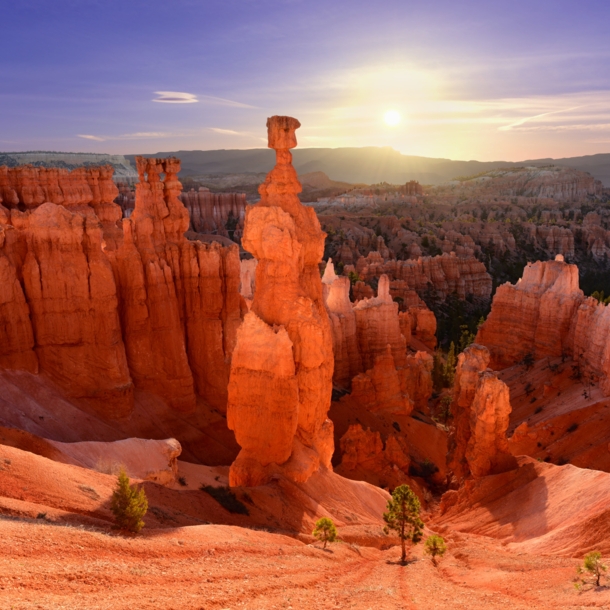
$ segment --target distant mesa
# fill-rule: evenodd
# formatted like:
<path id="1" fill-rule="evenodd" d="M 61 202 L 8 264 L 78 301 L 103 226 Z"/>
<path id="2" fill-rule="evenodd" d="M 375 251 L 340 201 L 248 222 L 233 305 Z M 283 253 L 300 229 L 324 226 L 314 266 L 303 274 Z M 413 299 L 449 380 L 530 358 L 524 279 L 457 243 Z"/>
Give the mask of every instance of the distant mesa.
<path id="1" fill-rule="evenodd" d="M 440 185 L 461 176 L 473 176 L 496 169 L 512 169 L 526 166 L 539 167 L 557 166 L 570 168 L 589 173 L 606 187 L 610 187 L 610 153 L 560 159 L 539 159 L 516 162 L 498 161 L 488 162 L 474 161 L 464 161 L 408 155 L 404 155 L 390 147 L 348 148 L 300 148 L 293 151 L 293 164 L 299 176 L 315 172 L 324 172 L 331 180 L 352 183 L 378 184 L 384 182 L 392 184 L 403 184 L 408 180 L 415 180 L 424 185 Z M 202 150 L 161 152 L 146 156 L 163 158 L 169 156 L 178 156 L 182 162 L 181 178 L 199 176 L 206 174 L 267 173 L 274 165 L 273 153 L 268 149 L 248 149 L 244 150 Z M 133 163 L 136 155 L 125 155 Z"/>

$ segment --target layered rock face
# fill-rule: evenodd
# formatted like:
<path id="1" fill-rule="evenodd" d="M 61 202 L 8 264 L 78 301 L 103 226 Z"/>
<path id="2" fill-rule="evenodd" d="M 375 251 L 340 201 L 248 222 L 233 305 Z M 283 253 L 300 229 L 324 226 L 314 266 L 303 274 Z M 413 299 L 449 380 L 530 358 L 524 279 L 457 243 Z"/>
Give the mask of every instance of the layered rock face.
<path id="1" fill-rule="evenodd" d="M 365 280 L 386 273 L 393 283 L 396 280 L 405 282 L 408 289 L 423 292 L 432 287 L 442 299 L 455 292 L 462 300 L 468 295 L 485 299 L 490 299 L 492 287 L 492 278 L 487 272 L 484 264 L 472 257 L 464 258 L 457 256 L 453 253 L 430 257 L 421 257 L 416 259 L 400 260 L 384 260 L 384 256 L 372 251 L 366 258 L 360 258 L 356 265 L 357 273 Z"/>
<path id="2" fill-rule="evenodd" d="M 113 202 L 118 192 L 112 180 L 112 168 L 81 168 L 71 171 L 27 167 L 0 170 L 0 191 L 7 206 L 0 209 L 0 366 L 46 373 L 73 398 L 83 399 L 106 418 L 127 416 L 133 407 L 133 385 L 157 394 L 178 410 L 193 409 L 197 392 L 221 410 L 226 404 L 229 363 L 242 310 L 239 288 L 239 249 L 188 241 L 182 236 L 188 225 L 188 213 L 177 197 L 182 187 L 177 179 L 179 160 L 137 160 L 140 177 L 133 216 L 121 222 L 121 209 Z"/>
<path id="3" fill-rule="evenodd" d="M 499 195 L 510 197 L 548 198 L 557 201 L 566 201 L 575 202 L 586 201 L 590 196 L 601 195 L 603 188 L 602 183 L 586 172 L 560 166 L 530 167 L 491 170 L 484 175 L 464 180 L 453 186 L 456 193 L 485 198 L 490 198 Z"/>
<path id="4" fill-rule="evenodd" d="M 387 276 L 381 276 L 378 287 L 378 296 L 360 301 L 354 306 L 358 343 L 364 369 L 370 369 L 374 365 L 376 357 L 386 352 L 386 346 L 390 345 L 396 366 L 400 367 L 404 365 L 406 357 L 406 340 L 401 331 L 398 309 L 398 304 L 394 302 L 389 292 L 389 280 Z"/>
<path id="5" fill-rule="evenodd" d="M 9 209 L 21 206 L 27 209 L 33 209 L 46 202 L 58 204 L 68 207 L 101 203 L 102 202 L 112 203 L 119 193 L 112 180 L 113 168 L 109 166 L 94 168 L 79 168 L 72 170 L 38 167 L 25 165 L 12 168 L 0 167 L 0 195 L 3 205 Z"/>
<path id="6" fill-rule="evenodd" d="M 565 351 L 570 351 L 573 340 L 570 331 L 572 320 L 585 297 L 578 287 L 578 268 L 574 265 L 567 265 L 559 255 L 555 261 L 539 262 L 527 265 L 522 278 L 515 285 L 505 284 L 499 287 L 493 300 L 491 312 L 477 335 L 477 341 L 490 349 L 492 367 L 496 369 L 512 365 L 521 360 L 525 355 L 530 354 L 536 359 L 548 356 L 560 356 Z"/>
<path id="7" fill-rule="evenodd" d="M 436 317 L 432 311 L 426 307 L 424 303 L 408 308 L 408 313 L 411 329 L 411 336 L 419 341 L 431 351 L 436 347 L 437 341 L 436 337 L 437 325 Z"/>
<path id="8" fill-rule="evenodd" d="M 274 116 L 267 120 L 269 147 L 276 149 L 276 165 L 259 189 L 261 201 L 247 210 L 242 245 L 258 259 L 256 270 L 256 287 L 250 312 L 238 332 L 229 381 L 228 423 L 242 449 L 230 469 L 230 485 L 261 485 L 278 471 L 296 481 L 305 481 L 322 466 L 328 468 L 333 451 L 333 427 L 327 416 L 332 390 L 333 358 L 331 329 L 324 303 L 318 265 L 322 257 L 325 237 L 313 208 L 302 206 L 297 195 L 301 189 L 292 161 L 290 149 L 296 146 L 295 130 L 301 125 L 295 118 Z"/>
<path id="9" fill-rule="evenodd" d="M 332 259 L 328 261 L 322 280 L 326 305 L 331 323 L 335 364 L 333 382 L 339 387 L 348 388 L 356 375 L 367 372 L 375 367 L 378 358 L 384 358 L 388 349 L 392 357 L 394 367 L 408 372 L 406 377 L 411 378 L 414 370 L 422 374 L 423 392 L 418 391 L 418 395 L 431 395 L 427 392 L 428 384 L 425 380 L 428 364 L 422 353 L 418 356 L 407 356 L 407 348 L 412 342 L 417 350 L 421 345 L 433 349 L 436 344 L 436 320 L 433 313 L 420 302 L 406 312 L 399 312 L 399 305 L 391 298 L 389 278 L 383 274 L 379 280 L 377 297 L 373 296 L 362 298 L 354 305 L 350 300 L 350 278 L 335 275 Z M 410 392 L 402 381 L 403 391 Z M 410 381 L 407 386 L 413 387 Z"/>
<path id="10" fill-rule="evenodd" d="M 322 280 L 324 293 L 331 324 L 335 362 L 334 385 L 346 390 L 351 389 L 350 402 L 367 411 L 380 411 L 408 416 L 415 407 L 423 411 L 427 411 L 427 402 L 433 392 L 431 375 L 433 360 L 429 354 L 419 351 L 413 355 L 407 353 L 407 346 L 413 342 L 419 345 L 417 337 L 411 333 L 417 326 L 417 318 L 412 317 L 410 312 L 399 312 L 397 303 L 393 301 L 389 293 L 389 281 L 386 275 L 380 278 L 378 289 L 379 296 L 362 299 L 355 306 L 349 299 L 350 283 L 348 277 L 335 275 L 332 259 L 328 261 Z M 436 321 L 431 311 L 425 309 L 431 316 L 436 331 Z"/>
<path id="11" fill-rule="evenodd" d="M 457 484 L 469 476 L 480 477 L 510 470 L 516 467 L 516 461 L 510 453 L 506 436 L 511 410 L 509 389 L 493 372 L 486 370 L 490 358 L 488 350 L 481 345 L 473 344 L 459 354 L 451 409 L 454 419 L 454 427 L 451 434 L 448 465 Z"/>
<path id="12" fill-rule="evenodd" d="M 333 341 L 333 350 L 335 362 L 333 380 L 339 386 L 348 387 L 353 377 L 364 370 L 358 339 L 356 315 L 349 297 L 350 285 L 350 279 L 343 276 L 337 277 L 332 266 L 332 261 L 329 261 L 322 280 L 325 293 L 326 303 L 330 319 Z"/>
<path id="13" fill-rule="evenodd" d="M 103 225 L 95 212 L 96 207 L 105 219 L 112 216 L 113 199 L 117 191 L 112 181 L 112 168 L 94 168 L 69 171 L 24 166 L 10 169 L 0 168 L 0 188 L 4 202 L 10 209 L 0 206 L 0 265 L 3 277 L 0 287 L 0 337 L 0 362 L 3 367 L 44 372 L 66 390 L 69 396 L 87 400 L 92 407 L 114 418 L 128 413 L 133 406 L 133 386 L 128 370 L 118 311 L 117 291 L 112 268 L 103 251 Z M 27 208 L 26 212 L 19 211 L 18 207 Z"/>
<path id="14" fill-rule="evenodd" d="M 243 231 L 246 206 L 246 193 L 211 193 L 208 188 L 200 187 L 198 191 L 192 190 L 181 194 L 180 198 L 189 212 L 191 223 L 193 230 L 199 233 L 212 233 L 225 236 L 232 239 L 241 237 Z"/>
<path id="15" fill-rule="evenodd" d="M 352 387 L 351 398 L 371 411 L 382 410 L 403 415 L 410 415 L 414 406 L 406 387 L 406 377 L 397 370 L 390 345 L 388 343 L 385 353 L 377 356 L 373 367 L 369 370 L 354 377 L 352 381 Z M 417 380 L 409 387 L 412 391 L 417 389 Z"/>
<path id="16" fill-rule="evenodd" d="M 133 399 L 133 387 L 129 373 L 119 318 L 116 286 L 111 265 L 102 250 L 102 231 L 98 220 L 93 213 L 87 215 L 73 214 L 66 208 L 50 203 L 45 203 L 29 214 L 26 235 L 28 250 L 22 269 L 25 294 L 29 306 L 39 366 L 62 387 L 69 388 L 72 396 L 91 399 L 101 410 L 108 405 L 116 413 L 124 413 L 130 409 Z"/>
<path id="17" fill-rule="evenodd" d="M 189 224 L 188 213 L 178 198 L 181 186 L 176 177 L 181 163 L 176 159 L 145 159 L 138 156 L 136 160 L 140 181 L 136 187 L 136 206 L 130 218 L 123 221 L 124 240 L 114 259 L 123 304 L 125 345 L 130 369 L 136 384 L 163 397 L 174 408 L 188 411 L 195 407 L 195 392 L 222 410 L 226 404 L 229 365 L 237 328 L 241 321 L 241 303 L 239 293 L 239 257 L 237 247 L 223 248 L 216 244 L 187 241 L 183 236 Z"/>
<path id="18" fill-rule="evenodd" d="M 404 473 L 408 473 L 411 460 L 403 441 L 393 435 L 388 436 L 385 446 L 380 434 L 378 431 L 365 430 L 360 424 L 350 425 L 347 431 L 342 437 L 340 443 L 342 454 L 342 461 L 337 471 L 344 475 L 370 478 L 369 474 L 375 474 L 376 484 L 383 484 L 395 487 L 404 483 L 414 486 L 415 490 L 419 490 L 412 480 Z"/>
<path id="19" fill-rule="evenodd" d="M 586 370 L 599 379 L 606 395 L 610 394 L 610 349 L 606 340 L 610 324 L 610 308 L 591 298 L 586 298 L 578 286 L 578 267 L 563 262 L 563 257 L 558 256 L 555 261 L 538 262 L 527 266 L 522 279 L 514 285 L 506 284 L 499 287 L 493 300 L 491 312 L 477 335 L 477 342 L 488 347 L 491 355 L 491 367 L 498 369 L 513 365 L 529 354 L 536 360 L 545 357 L 570 356 Z"/>

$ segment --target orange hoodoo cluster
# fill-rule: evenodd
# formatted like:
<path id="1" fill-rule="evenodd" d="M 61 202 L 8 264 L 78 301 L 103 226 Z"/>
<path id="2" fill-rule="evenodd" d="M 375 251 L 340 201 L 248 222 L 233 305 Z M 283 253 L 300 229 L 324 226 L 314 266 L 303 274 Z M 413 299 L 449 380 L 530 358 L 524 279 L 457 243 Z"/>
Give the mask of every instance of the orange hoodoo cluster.
<path id="1" fill-rule="evenodd" d="M 225 409 L 230 357 L 241 318 L 239 254 L 237 246 L 229 248 L 188 241 L 183 235 L 189 225 L 188 213 L 178 198 L 182 186 L 176 177 L 181 165 L 177 159 L 136 159 L 139 176 L 134 214 L 123 220 L 120 207 L 113 202 L 119 192 L 112 181 L 112 167 L 50 170 L 28 166 L 11 169 L 0 167 L 0 367 L 42 372 L 57 382 L 70 397 L 84 400 L 105 417 L 124 417 L 132 411 L 134 386 L 161 396 L 173 409 L 193 410 L 197 393 L 219 408 Z"/>

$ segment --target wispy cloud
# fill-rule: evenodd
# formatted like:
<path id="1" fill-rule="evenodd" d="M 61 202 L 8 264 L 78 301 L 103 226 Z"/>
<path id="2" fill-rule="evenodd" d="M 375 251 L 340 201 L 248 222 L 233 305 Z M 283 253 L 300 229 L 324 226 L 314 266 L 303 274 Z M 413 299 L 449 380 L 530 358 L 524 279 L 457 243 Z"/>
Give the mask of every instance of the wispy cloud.
<path id="1" fill-rule="evenodd" d="M 522 126 L 526 123 L 549 116 L 561 113 L 568 113 L 581 107 L 579 106 L 570 108 L 562 109 L 539 114 L 529 117 L 525 117 L 508 125 L 503 126 L 498 128 L 501 131 L 506 131 L 514 129 Z"/>
<path id="2" fill-rule="evenodd" d="M 184 92 L 162 91 L 157 91 L 154 93 L 160 97 L 152 100 L 153 102 L 177 104 L 183 104 L 196 103 L 199 101 L 196 95 L 189 93 Z"/>
<path id="3" fill-rule="evenodd" d="M 243 137 L 252 138 L 266 142 L 268 140 L 255 133 L 246 131 L 239 131 L 227 129 L 219 128 L 208 128 L 213 132 L 224 135 L 236 136 Z"/>
<path id="4" fill-rule="evenodd" d="M 153 102 L 177 104 L 187 104 L 200 102 L 205 104 L 218 105 L 227 107 L 244 108 L 256 108 L 254 106 L 237 101 L 225 98 L 202 94 L 201 95 L 184 92 L 166 91 L 158 91 L 154 94 L 160 96 L 152 100 Z"/>
<path id="5" fill-rule="evenodd" d="M 135 133 L 123 134 L 116 137 L 116 139 L 130 139 L 153 138 L 162 138 L 178 136 L 183 134 L 163 132 L 137 132 Z"/>
<path id="6" fill-rule="evenodd" d="M 256 106 L 251 105 L 236 101 L 228 99 L 213 96 L 205 95 L 199 95 L 200 101 L 209 103 L 210 104 L 215 104 L 225 106 L 243 108 L 256 108 Z"/>
<path id="7" fill-rule="evenodd" d="M 242 132 L 229 129 L 217 128 L 210 128 L 210 130 L 216 133 L 224 134 L 226 135 L 245 136 L 249 136 L 253 134 L 251 134 L 247 132 Z"/>
<path id="8" fill-rule="evenodd" d="M 189 135 L 184 133 L 158 132 L 135 132 L 137 133 L 132 133 L 116 135 L 101 136 L 81 134 L 78 134 L 78 137 L 90 140 L 102 142 L 113 140 L 130 140 L 147 139 L 160 138 L 183 137 Z"/>
<path id="9" fill-rule="evenodd" d="M 98 136 L 86 134 L 78 134 L 78 137 L 81 138 L 96 141 L 102 142 L 106 140 L 106 138 L 103 138 Z"/>
<path id="10" fill-rule="evenodd" d="M 577 124 L 555 125 L 537 125 L 528 126 L 523 129 L 519 131 L 594 131 L 606 131 L 610 130 L 610 123 L 599 123 L 597 124 L 594 123 L 590 124 Z"/>

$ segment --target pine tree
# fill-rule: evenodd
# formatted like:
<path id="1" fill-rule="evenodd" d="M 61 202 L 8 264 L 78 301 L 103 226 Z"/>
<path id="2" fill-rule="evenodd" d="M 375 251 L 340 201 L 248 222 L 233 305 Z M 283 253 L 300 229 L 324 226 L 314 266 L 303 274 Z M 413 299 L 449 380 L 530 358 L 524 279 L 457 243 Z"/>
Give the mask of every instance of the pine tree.
<path id="1" fill-rule="evenodd" d="M 383 518 L 386 523 L 384 530 L 386 534 L 391 530 L 396 531 L 401 541 L 401 546 L 402 550 L 401 559 L 402 564 L 406 561 L 406 540 L 410 540 L 412 544 L 418 544 L 421 540 L 424 525 L 419 516 L 420 512 L 420 503 L 418 498 L 408 485 L 404 484 L 396 488 L 392 493 L 392 497 L 387 504 L 387 512 L 383 513 Z"/>
<path id="2" fill-rule="evenodd" d="M 148 506 L 146 495 L 144 490 L 130 486 L 130 481 L 124 469 L 121 469 L 117 479 L 117 486 L 113 493 L 111 503 L 111 509 L 115 517 L 116 526 L 120 529 L 134 533 L 138 533 L 144 525 L 142 519 L 147 512 Z"/>
<path id="3" fill-rule="evenodd" d="M 431 535 L 426 539 L 425 544 L 425 553 L 431 555 L 433 564 L 434 563 L 435 567 L 437 564 L 436 556 L 441 557 L 445 554 L 446 550 L 445 540 L 439 535 Z"/>
<path id="4" fill-rule="evenodd" d="M 312 533 L 313 536 L 324 542 L 323 548 L 326 548 L 327 542 L 335 542 L 337 535 L 337 530 L 332 520 L 327 517 L 323 517 L 316 522 L 315 527 Z"/>

